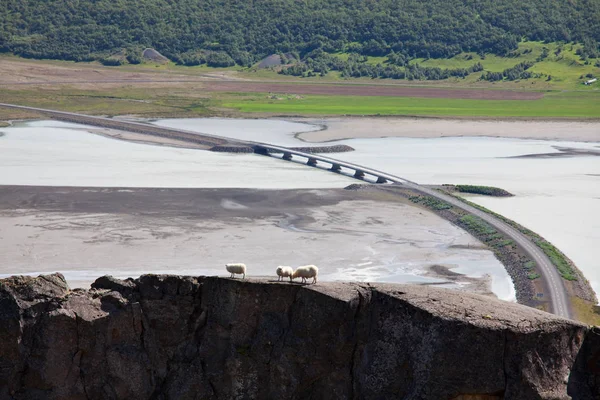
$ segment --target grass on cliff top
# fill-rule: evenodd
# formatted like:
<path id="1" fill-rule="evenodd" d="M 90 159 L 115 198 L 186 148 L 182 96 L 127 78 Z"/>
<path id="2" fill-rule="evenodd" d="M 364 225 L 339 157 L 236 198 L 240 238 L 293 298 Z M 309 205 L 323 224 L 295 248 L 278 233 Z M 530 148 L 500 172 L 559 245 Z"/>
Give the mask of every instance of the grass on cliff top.
<path id="1" fill-rule="evenodd" d="M 578 297 L 573 296 L 569 298 L 575 315 L 575 319 L 588 324 L 593 325 L 600 326 L 600 314 L 596 313 L 594 309 L 595 308 L 595 304 L 584 300 Z"/>
<path id="2" fill-rule="evenodd" d="M 270 99 L 267 94 L 258 94 L 237 98 L 234 94 L 228 99 L 223 100 L 222 105 L 246 113 L 258 112 L 291 115 L 309 114 L 318 115 L 415 115 L 501 117 L 531 117 L 598 118 L 600 114 L 600 93 L 551 92 L 545 94 L 544 98 L 537 100 L 480 100 L 437 98 L 388 97 L 378 96 L 339 96 L 309 95 L 301 97 L 288 96 L 287 98 Z"/>

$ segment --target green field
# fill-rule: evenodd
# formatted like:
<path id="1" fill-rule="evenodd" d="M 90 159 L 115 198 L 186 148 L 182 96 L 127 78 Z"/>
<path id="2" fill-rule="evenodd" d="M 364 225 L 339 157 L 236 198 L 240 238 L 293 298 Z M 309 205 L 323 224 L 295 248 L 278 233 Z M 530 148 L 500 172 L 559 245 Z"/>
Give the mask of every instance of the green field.
<path id="1" fill-rule="evenodd" d="M 523 90 L 523 84 L 528 90 L 544 93 L 544 98 L 537 100 L 479 100 L 432 98 L 368 96 L 296 95 L 291 88 L 289 94 L 245 93 L 230 93 L 202 91 L 202 82 L 187 85 L 164 83 L 158 86 L 149 84 L 93 85 L 86 88 L 65 84 L 34 86 L 7 86 L 0 89 L 0 102 L 28 105 L 61 110 L 106 115 L 133 114 L 148 116 L 181 117 L 259 113 L 282 115 L 393 115 L 479 117 L 499 117 L 600 119 L 600 81 L 588 87 L 576 82 L 571 89 L 556 89 L 558 79 L 547 82 L 539 78 L 513 82 L 496 82 L 468 81 L 475 78 L 473 74 L 466 79 L 451 79 L 443 81 L 404 81 L 369 79 L 344 80 L 348 83 L 380 83 L 433 87 L 515 89 Z M 171 63 L 155 66 L 148 64 L 109 67 L 93 63 L 29 60 L 3 54 L 0 63 L 20 62 L 34 69 L 47 69 L 49 75 L 69 69 L 94 71 L 100 71 L 108 76 L 112 71 L 151 73 L 153 79 L 181 78 L 217 74 L 233 79 L 242 78 L 258 81 L 275 80 L 288 83 L 325 83 L 340 80 L 339 73 L 331 72 L 325 76 L 307 79 L 280 75 L 271 70 L 242 69 L 238 67 L 219 69 L 202 66 L 192 67 L 176 66 Z M 543 45 L 553 49 L 546 60 L 537 63 L 531 68 L 565 77 L 564 83 L 579 81 L 581 69 L 598 68 L 591 65 L 573 64 L 576 48 L 565 44 L 560 54 L 565 57 L 560 60 L 551 60 L 559 45 L 524 42 L 521 46 L 528 46 L 533 50 L 519 57 L 506 59 L 488 55 L 484 61 L 497 70 L 521 61 L 521 58 L 537 57 Z M 476 56 L 471 60 L 461 60 L 460 56 L 444 60 L 423 60 L 424 63 L 450 67 L 473 64 Z M 23 118 L 23 112 L 0 110 L 0 119 Z M 551 89 L 540 89 L 542 85 Z"/>
<path id="2" fill-rule="evenodd" d="M 373 65 L 382 63 L 381 64 L 386 62 L 387 58 L 386 56 L 369 56 L 366 62 L 369 64 L 373 64 Z M 333 53 L 333 55 L 345 61 L 347 61 L 349 57 L 350 53 L 345 53 L 339 52 L 341 53 Z"/>
<path id="3" fill-rule="evenodd" d="M 38 107 L 93 114 L 112 115 L 133 114 L 146 116 L 187 117 L 257 113 L 283 115 L 391 115 L 489 117 L 524 117 L 594 119 L 600 118 L 600 93 L 588 92 L 549 92 L 541 100 L 470 100 L 460 99 L 363 96 L 289 95 L 270 95 L 266 93 L 230 93 L 204 92 L 191 84 L 188 88 L 177 87 L 149 88 L 129 86 L 118 88 L 97 88 L 89 90 L 60 87 L 37 89 L 22 87 L 18 90 L 0 90 L 0 102 L 28 105 Z M 7 109 L 0 109 L 0 119 L 20 118 L 22 113 Z"/>
<path id="4" fill-rule="evenodd" d="M 265 95 L 250 95 L 238 100 L 234 96 L 229 100 L 223 100 L 222 106 L 236 109 L 245 113 L 255 112 L 285 114 L 287 115 L 304 114 L 333 115 L 421 115 L 497 117 L 550 117 L 573 118 L 600 118 L 600 93 L 590 92 L 550 92 L 539 100 L 477 100 L 434 98 L 387 97 L 355 96 L 322 96 L 313 95 L 297 98 L 291 96 L 274 100 Z"/>
<path id="5" fill-rule="evenodd" d="M 502 82 L 503 85 L 522 87 L 533 82 L 537 85 L 542 84 L 550 88 L 561 89 L 582 89 L 593 90 L 593 87 L 586 88 L 582 83 L 588 73 L 600 77 L 600 67 L 596 66 L 598 59 L 583 60 L 576 53 L 581 46 L 577 44 L 568 44 L 533 42 L 522 42 L 511 57 L 501 57 L 494 55 L 487 55 L 483 58 L 475 53 L 463 53 L 448 59 L 416 59 L 411 63 L 418 63 L 424 66 L 446 68 L 466 68 L 479 61 L 484 67 L 484 71 L 501 72 L 518 64 L 525 61 L 535 62 L 534 66 L 530 68 L 530 72 L 544 74 L 543 78 L 534 78 L 517 82 Z M 465 79 L 465 83 L 474 82 L 478 80 L 481 73 L 475 73 Z M 544 48 L 547 49 L 548 56 L 539 62 L 538 59 L 542 54 Z M 550 81 L 546 81 L 548 75 L 552 77 Z"/>

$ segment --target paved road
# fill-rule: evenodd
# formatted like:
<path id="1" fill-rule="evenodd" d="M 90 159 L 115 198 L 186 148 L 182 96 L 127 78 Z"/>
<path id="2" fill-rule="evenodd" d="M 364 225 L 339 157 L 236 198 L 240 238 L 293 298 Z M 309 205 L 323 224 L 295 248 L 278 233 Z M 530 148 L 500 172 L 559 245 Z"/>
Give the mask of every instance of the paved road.
<path id="1" fill-rule="evenodd" d="M 494 216 L 469 205 L 451 196 L 446 195 L 434 190 L 417 185 L 413 183 L 408 184 L 412 187 L 451 204 L 479 217 L 509 237 L 516 243 L 534 260 L 538 267 L 539 272 L 549 291 L 550 303 L 551 312 L 559 316 L 566 318 L 571 318 L 571 311 L 569 304 L 568 296 L 561 277 L 556 268 L 542 250 L 526 236 L 516 229 Z"/>
<path id="2" fill-rule="evenodd" d="M 206 137 L 233 143 L 253 146 L 257 145 L 269 149 L 289 153 L 308 158 L 313 158 L 318 161 L 336 164 L 349 168 L 359 170 L 378 177 L 382 177 L 393 183 L 399 183 L 405 186 L 422 192 L 453 205 L 479 217 L 515 241 L 536 263 L 541 276 L 549 291 L 550 312 L 565 318 L 571 318 L 568 296 L 561 277 L 549 258 L 531 240 L 516 229 L 497 218 L 465 203 L 453 197 L 422 186 L 407 179 L 370 168 L 321 155 L 306 153 L 266 143 L 245 141 L 234 141 L 228 138 L 205 134 L 198 134 Z M 99 117 L 92 117 L 84 115 L 30 107 L 0 103 L 0 106 L 36 111 L 52 116 L 69 116 L 85 118 L 87 122 L 93 125 L 96 120 L 100 123 L 110 119 Z M 148 126 L 144 124 L 125 122 L 123 124 Z M 187 131 L 180 131 L 186 135 L 192 133 Z M 177 132 L 177 130 L 169 129 L 170 131 Z"/>

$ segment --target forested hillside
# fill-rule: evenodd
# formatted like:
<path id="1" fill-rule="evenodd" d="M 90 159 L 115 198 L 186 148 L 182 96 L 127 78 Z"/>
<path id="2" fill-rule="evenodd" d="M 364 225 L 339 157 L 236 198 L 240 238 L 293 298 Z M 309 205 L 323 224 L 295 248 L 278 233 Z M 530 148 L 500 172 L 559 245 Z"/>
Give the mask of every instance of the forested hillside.
<path id="1" fill-rule="evenodd" d="M 596 56 L 600 39 L 600 0 L 282 0 L 2 0 L 0 11 L 0 51 L 14 53 L 26 57 L 63 59 L 80 61 L 105 58 L 117 52 L 133 63 L 139 62 L 139 49 L 152 46 L 170 59 L 191 65 L 208 61 L 215 65 L 249 65 L 266 55 L 279 52 L 303 56 L 320 48 L 328 53 L 343 52 L 379 57 L 393 53 L 397 57 L 439 58 L 452 56 L 464 51 L 504 55 L 517 48 L 517 43 L 522 40 L 579 42 L 584 44 L 583 51 Z"/>

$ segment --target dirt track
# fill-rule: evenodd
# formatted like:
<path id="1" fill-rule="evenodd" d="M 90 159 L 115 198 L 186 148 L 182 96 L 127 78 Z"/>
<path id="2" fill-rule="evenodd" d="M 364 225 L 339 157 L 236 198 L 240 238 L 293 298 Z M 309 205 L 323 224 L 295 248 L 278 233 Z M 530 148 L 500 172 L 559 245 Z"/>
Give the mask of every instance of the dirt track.
<path id="1" fill-rule="evenodd" d="M 267 92 L 322 95 L 369 96 L 404 97 L 439 98 L 473 99 L 482 100 L 536 100 L 543 98 L 543 93 L 500 90 L 468 89 L 454 89 L 411 87 L 388 85 L 342 84 L 294 84 L 240 81 L 235 82 L 225 81 L 214 81 L 203 84 L 203 90 L 222 92 Z"/>

